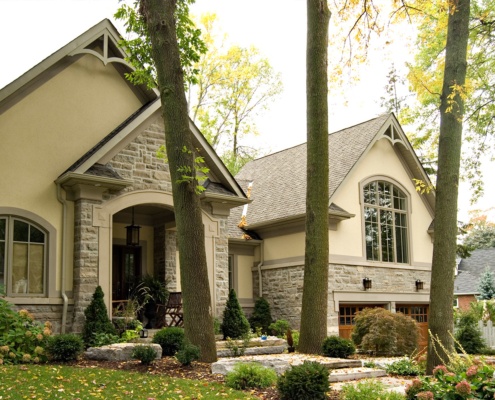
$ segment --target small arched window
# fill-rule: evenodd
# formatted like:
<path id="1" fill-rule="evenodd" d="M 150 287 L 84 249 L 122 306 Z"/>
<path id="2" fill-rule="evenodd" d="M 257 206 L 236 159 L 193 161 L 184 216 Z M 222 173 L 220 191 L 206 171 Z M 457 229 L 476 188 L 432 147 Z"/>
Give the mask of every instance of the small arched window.
<path id="1" fill-rule="evenodd" d="M 369 183 L 364 186 L 363 193 L 364 213 L 366 256 L 366 260 L 396 263 L 409 263 L 408 246 L 407 202 L 407 198 L 403 191 L 393 184 L 386 181 L 377 180 Z"/>
<path id="2" fill-rule="evenodd" d="M 12 216 L 0 216 L 0 285 L 3 285 L 9 295 L 39 295 L 45 293 L 45 288 L 47 256 L 47 245 L 48 235 L 42 228 L 28 221 Z"/>

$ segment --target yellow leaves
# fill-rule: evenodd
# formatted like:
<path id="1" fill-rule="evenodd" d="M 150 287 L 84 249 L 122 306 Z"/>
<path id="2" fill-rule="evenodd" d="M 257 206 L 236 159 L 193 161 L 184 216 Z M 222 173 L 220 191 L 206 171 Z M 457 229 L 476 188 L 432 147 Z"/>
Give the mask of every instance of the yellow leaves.
<path id="1" fill-rule="evenodd" d="M 429 184 L 422 180 L 413 178 L 413 183 L 414 181 L 416 191 L 421 194 L 430 193 L 434 188 L 432 184 Z"/>

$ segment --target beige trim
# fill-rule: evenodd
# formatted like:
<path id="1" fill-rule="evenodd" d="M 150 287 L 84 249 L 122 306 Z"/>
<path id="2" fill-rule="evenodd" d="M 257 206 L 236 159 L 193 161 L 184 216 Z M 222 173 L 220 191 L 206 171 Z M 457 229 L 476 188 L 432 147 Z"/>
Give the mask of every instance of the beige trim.
<path id="1" fill-rule="evenodd" d="M 333 297 L 334 312 L 339 312 L 339 303 L 364 304 L 377 303 L 384 304 L 382 303 L 389 304 L 393 302 L 397 304 L 429 304 L 429 293 L 426 294 L 414 292 L 385 292 L 351 291 L 333 291 L 332 295 Z"/>
<path id="2" fill-rule="evenodd" d="M 29 298 L 32 303 L 34 299 L 36 299 L 36 303 L 43 298 L 50 298 L 59 297 L 60 293 L 57 294 L 56 287 L 57 265 L 57 231 L 54 226 L 42 217 L 27 210 L 11 207 L 0 207 L 0 215 L 3 215 L 11 217 L 16 217 L 30 221 L 38 225 L 47 232 L 48 237 L 46 249 L 48 253 L 46 260 L 44 290 L 44 294 L 35 294 L 28 296 L 24 296 L 25 298 Z M 11 273 L 12 272 L 7 269 L 5 272 L 5 276 L 7 283 Z M 7 295 L 12 294 L 8 284 L 6 284 Z M 12 296 L 12 298 L 17 299 L 22 297 Z M 12 302 L 17 303 L 17 300 Z"/>

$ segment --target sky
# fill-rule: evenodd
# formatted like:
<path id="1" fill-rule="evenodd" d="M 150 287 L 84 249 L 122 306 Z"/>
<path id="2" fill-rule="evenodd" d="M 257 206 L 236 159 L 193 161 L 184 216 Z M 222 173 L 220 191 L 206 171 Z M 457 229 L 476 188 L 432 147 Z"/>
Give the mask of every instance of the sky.
<path id="1" fill-rule="evenodd" d="M 257 125 L 260 134 L 252 144 L 269 152 L 281 150 L 306 141 L 305 73 L 306 23 L 306 0 L 197 0 L 192 9 L 193 14 L 198 15 L 207 12 L 217 13 L 219 27 L 228 35 L 229 42 L 245 46 L 254 45 L 268 58 L 275 71 L 280 72 L 285 91 L 274 100 L 267 112 L 258 118 Z M 14 80 L 32 67 L 104 18 L 110 19 L 120 32 L 125 33 L 122 24 L 114 20 L 113 15 L 118 7 L 118 0 L 0 0 L 0 88 Z M 368 58 L 368 64 L 360 68 L 360 84 L 348 85 L 329 94 L 329 128 L 330 132 L 368 120 L 382 113 L 380 98 L 383 93 L 387 75 L 392 61 L 399 70 L 404 68 L 405 61 L 410 59 L 411 53 L 407 47 L 409 31 L 399 31 L 391 44 L 385 46 L 383 40 L 375 39 Z M 487 194 L 478 207 L 484 209 L 494 205 L 495 189 L 492 163 L 485 171 Z M 469 188 L 464 184 L 460 190 L 461 211 L 459 218 L 466 221 L 469 204 Z M 341 54 L 332 49 L 330 57 L 334 59 Z"/>

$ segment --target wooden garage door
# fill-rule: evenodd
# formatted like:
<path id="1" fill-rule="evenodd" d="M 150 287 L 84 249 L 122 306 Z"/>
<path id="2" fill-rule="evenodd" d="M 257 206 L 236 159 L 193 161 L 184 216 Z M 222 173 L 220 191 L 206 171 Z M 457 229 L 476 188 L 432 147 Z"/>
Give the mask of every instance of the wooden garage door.
<path id="1" fill-rule="evenodd" d="M 378 307 L 382 308 L 385 306 L 381 304 L 343 304 L 339 306 L 339 336 L 346 339 L 351 339 L 351 334 L 353 329 L 354 323 L 354 317 L 357 312 L 362 310 L 366 308 L 376 308 Z"/>
<path id="2" fill-rule="evenodd" d="M 428 319 L 429 305 L 425 304 L 401 304 L 396 306 L 396 311 L 404 314 L 416 320 L 419 328 L 418 350 L 421 352 L 427 348 L 428 342 Z"/>

